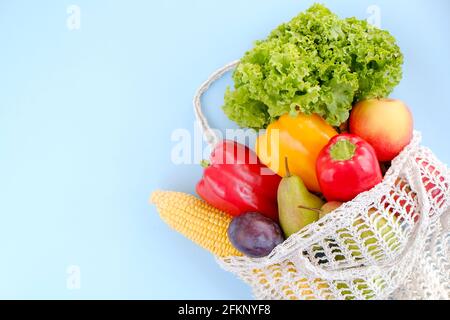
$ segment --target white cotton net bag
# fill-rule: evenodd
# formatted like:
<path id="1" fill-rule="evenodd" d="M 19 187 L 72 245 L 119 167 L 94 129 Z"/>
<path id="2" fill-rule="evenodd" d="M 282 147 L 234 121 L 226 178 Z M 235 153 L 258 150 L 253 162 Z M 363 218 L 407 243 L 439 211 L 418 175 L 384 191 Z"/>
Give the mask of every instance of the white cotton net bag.
<path id="1" fill-rule="evenodd" d="M 255 299 L 450 299 L 450 172 L 446 166 L 439 162 L 430 150 L 420 145 L 421 137 L 419 132 L 415 132 L 413 140 L 392 163 L 382 182 L 371 190 L 360 195 L 318 221 L 306 227 L 275 248 L 269 256 L 262 258 L 236 257 L 217 258 L 217 262 L 226 270 L 232 272 L 252 287 Z M 211 84 L 237 65 L 235 61 L 216 71 L 199 89 L 194 99 L 195 112 L 208 144 L 215 145 L 217 138 L 201 111 L 201 97 Z"/>

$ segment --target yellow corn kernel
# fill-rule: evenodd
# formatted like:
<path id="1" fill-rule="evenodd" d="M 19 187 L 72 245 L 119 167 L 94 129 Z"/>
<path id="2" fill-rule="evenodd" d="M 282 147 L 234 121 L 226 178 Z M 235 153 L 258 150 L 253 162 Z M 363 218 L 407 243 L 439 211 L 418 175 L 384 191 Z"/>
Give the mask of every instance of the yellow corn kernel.
<path id="1" fill-rule="evenodd" d="M 180 192 L 162 191 L 154 191 L 149 201 L 155 204 L 162 220 L 166 222 L 168 225 L 194 242 L 219 257 L 234 256 L 243 256 L 240 252 L 236 250 L 228 239 L 227 230 L 232 218 L 229 214 L 223 212 L 213 207 L 194 196 Z"/>

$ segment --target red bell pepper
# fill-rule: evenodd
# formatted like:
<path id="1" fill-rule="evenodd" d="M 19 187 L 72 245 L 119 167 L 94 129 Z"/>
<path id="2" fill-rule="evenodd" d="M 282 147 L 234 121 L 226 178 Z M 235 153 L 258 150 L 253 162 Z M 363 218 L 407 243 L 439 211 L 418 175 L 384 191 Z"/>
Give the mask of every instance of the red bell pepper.
<path id="1" fill-rule="evenodd" d="M 382 181 L 382 175 L 380 166 L 375 152 L 372 146 L 367 142 L 358 136 L 351 134 L 343 134 L 333 137 L 320 153 L 316 165 L 316 169 L 321 189 L 325 197 L 329 201 L 339 201 L 344 202 L 349 201 L 361 193 L 369 190 Z"/>
<path id="2" fill-rule="evenodd" d="M 278 222 L 277 191 L 281 178 L 261 163 L 255 153 L 246 146 L 233 141 L 226 140 L 219 143 L 212 152 L 210 161 L 205 169 L 202 180 L 197 184 L 196 191 L 201 198 L 213 206 L 234 216 L 249 212 L 258 212 Z"/>

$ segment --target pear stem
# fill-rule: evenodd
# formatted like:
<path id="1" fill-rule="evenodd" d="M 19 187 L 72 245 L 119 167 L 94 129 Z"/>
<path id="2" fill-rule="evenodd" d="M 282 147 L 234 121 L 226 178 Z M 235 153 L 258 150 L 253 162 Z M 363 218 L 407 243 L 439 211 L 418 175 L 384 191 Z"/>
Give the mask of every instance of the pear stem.
<path id="1" fill-rule="evenodd" d="M 285 165 L 286 175 L 287 177 L 291 177 L 291 173 L 289 169 L 288 162 L 288 157 L 285 157 Z"/>
<path id="2" fill-rule="evenodd" d="M 316 212 L 320 214 L 321 213 L 322 213 L 324 212 L 320 209 L 307 207 L 305 206 L 300 205 L 297 207 L 301 209 L 310 210 Z"/>

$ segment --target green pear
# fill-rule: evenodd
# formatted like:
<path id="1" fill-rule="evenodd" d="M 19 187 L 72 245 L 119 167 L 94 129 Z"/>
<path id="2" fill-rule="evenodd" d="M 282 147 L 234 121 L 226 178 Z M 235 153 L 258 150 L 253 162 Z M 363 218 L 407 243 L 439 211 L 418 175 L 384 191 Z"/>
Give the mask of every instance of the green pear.
<path id="1" fill-rule="evenodd" d="M 395 234 L 384 217 L 379 217 L 375 209 L 369 209 L 367 216 L 369 217 L 370 221 L 377 233 L 391 250 L 395 250 L 399 244 L 398 240 Z M 374 233 L 366 224 L 363 219 L 359 218 L 354 221 L 353 225 L 359 234 L 358 240 L 363 242 L 364 245 L 370 254 L 375 257 L 380 255 L 381 249 L 378 243 L 378 239 Z M 347 229 L 341 229 L 337 231 L 342 239 L 344 239 L 344 243 L 348 250 L 352 251 L 352 256 L 357 257 L 361 256 L 362 254 L 355 240 Z M 341 202 L 332 201 L 323 205 L 319 212 L 319 218 L 321 219 L 327 214 L 339 208 L 342 204 Z M 394 222 L 398 219 L 392 214 L 392 222 Z M 337 260 L 342 260 L 343 256 L 336 256 Z"/>
<path id="2" fill-rule="evenodd" d="M 286 157 L 285 161 L 286 167 L 286 175 L 282 180 L 279 185 L 277 197 L 278 201 L 279 215 L 279 221 L 282 229 L 285 234 L 286 238 L 290 236 L 303 228 L 307 225 L 316 221 L 319 219 L 319 210 L 324 203 L 319 197 L 309 192 L 303 181 L 299 176 L 291 174 L 288 167 L 288 161 Z"/>
<path id="3" fill-rule="evenodd" d="M 372 299 L 376 296 L 376 292 L 372 289 L 375 288 L 382 291 L 385 287 L 385 281 L 379 276 L 372 276 L 367 281 L 362 279 L 356 279 L 352 280 L 352 289 L 346 282 L 338 281 L 333 281 L 336 288 L 345 300 L 353 300 L 357 299 L 356 293 L 364 298 L 362 299 L 368 300 Z"/>
<path id="4" fill-rule="evenodd" d="M 370 209 L 367 215 L 370 221 L 370 225 L 375 229 L 376 234 L 370 229 L 363 219 L 359 218 L 354 221 L 353 226 L 359 235 L 358 240 L 363 243 L 364 246 L 372 257 L 376 259 L 380 259 L 384 257 L 383 248 L 379 242 L 378 237 L 380 237 L 384 243 L 384 246 L 389 248 L 391 250 L 397 250 L 400 245 L 398 236 L 389 224 L 389 221 L 384 218 L 379 216 L 376 210 Z M 345 238 L 344 243 L 346 245 L 347 249 L 351 251 L 353 257 L 358 258 L 362 256 L 361 248 L 357 244 L 354 238 L 347 236 L 351 233 L 344 229 L 339 231 L 342 238 Z M 397 218 L 393 215 L 389 215 L 392 224 L 397 223 Z"/>

